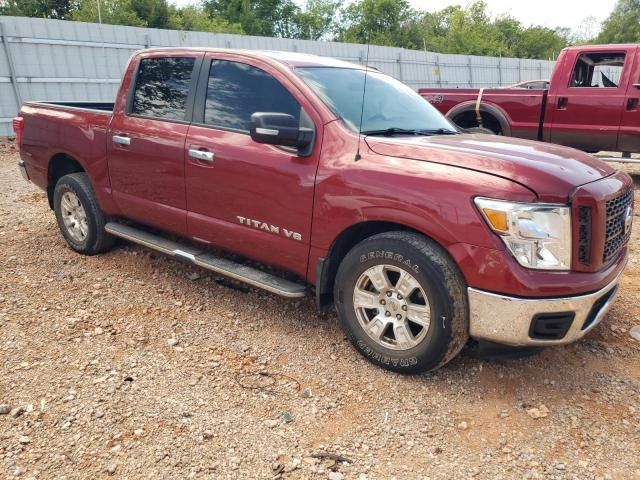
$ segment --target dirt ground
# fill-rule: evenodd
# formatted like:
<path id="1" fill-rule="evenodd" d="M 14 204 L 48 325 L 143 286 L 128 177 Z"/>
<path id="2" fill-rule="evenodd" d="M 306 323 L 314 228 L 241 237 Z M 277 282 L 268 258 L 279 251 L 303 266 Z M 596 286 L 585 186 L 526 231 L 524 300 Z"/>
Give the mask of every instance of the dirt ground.
<path id="1" fill-rule="evenodd" d="M 267 479 L 640 479 L 640 343 L 632 338 L 628 329 L 640 323 L 640 176 L 636 176 L 636 219 L 629 264 L 618 298 L 603 324 L 577 345 L 547 349 L 534 357 L 515 360 L 480 360 L 464 354 L 436 373 L 410 377 L 389 373 L 368 363 L 348 344 L 333 315 L 318 316 L 311 295 L 301 301 L 286 300 L 260 291 L 234 288 L 212 275 L 124 242 L 104 256 L 82 257 L 65 246 L 43 192 L 22 180 L 16 169 L 17 151 L 5 142 L 0 153 L 0 478 L 202 478 Z M 345 462 L 322 456 L 339 454 Z"/>

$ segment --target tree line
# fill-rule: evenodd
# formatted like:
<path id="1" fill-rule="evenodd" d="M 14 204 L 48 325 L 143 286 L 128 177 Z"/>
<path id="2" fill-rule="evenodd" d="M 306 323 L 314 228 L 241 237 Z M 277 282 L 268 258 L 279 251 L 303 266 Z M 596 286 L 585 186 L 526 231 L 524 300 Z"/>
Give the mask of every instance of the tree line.
<path id="1" fill-rule="evenodd" d="M 430 50 L 434 52 L 544 59 L 555 58 L 562 48 L 575 43 L 640 43 L 640 0 L 619 0 L 610 15 L 596 31 L 575 32 L 565 28 L 551 28 L 540 26 L 526 26 L 512 16 L 506 15 L 491 17 L 484 1 L 478 0 L 466 7 L 450 6 L 434 13 L 412 8 L 407 0 L 306 0 L 302 3 L 292 0 L 205 0 L 190 6 L 178 7 L 165 0 L 0 0 L 0 15 L 15 15 L 145 27 L 316 40 L 326 40 Z"/>

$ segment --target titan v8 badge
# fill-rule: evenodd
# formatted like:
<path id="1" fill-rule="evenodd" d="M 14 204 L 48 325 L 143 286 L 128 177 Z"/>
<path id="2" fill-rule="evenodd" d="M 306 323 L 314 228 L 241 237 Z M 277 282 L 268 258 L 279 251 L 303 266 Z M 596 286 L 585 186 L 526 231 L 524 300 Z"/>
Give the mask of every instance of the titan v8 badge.
<path id="1" fill-rule="evenodd" d="M 294 240 L 301 241 L 302 237 L 300 233 L 283 228 L 282 229 L 278 226 L 272 225 L 258 220 L 247 218 L 248 217 L 236 216 L 240 224 L 244 225 L 275 234 L 281 234 L 288 238 L 290 238 Z"/>

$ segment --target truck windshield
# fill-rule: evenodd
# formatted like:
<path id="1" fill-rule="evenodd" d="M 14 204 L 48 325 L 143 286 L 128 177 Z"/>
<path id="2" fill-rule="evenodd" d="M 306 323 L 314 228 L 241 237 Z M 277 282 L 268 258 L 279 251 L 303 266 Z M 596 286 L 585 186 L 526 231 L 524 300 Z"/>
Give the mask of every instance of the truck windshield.
<path id="1" fill-rule="evenodd" d="M 426 135 L 456 133 L 456 128 L 430 104 L 409 87 L 387 75 L 369 71 L 366 77 L 366 91 L 363 104 L 363 91 L 365 83 L 365 70 L 330 67 L 303 67 L 295 69 L 297 73 L 347 125 L 352 130 L 372 134 L 422 134 Z M 362 128 L 359 127 L 362 114 Z"/>

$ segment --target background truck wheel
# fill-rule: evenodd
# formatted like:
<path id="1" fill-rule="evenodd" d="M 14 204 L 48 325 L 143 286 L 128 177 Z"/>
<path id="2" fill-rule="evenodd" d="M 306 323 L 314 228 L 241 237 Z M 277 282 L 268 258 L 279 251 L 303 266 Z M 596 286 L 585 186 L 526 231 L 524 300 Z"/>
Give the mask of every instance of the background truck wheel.
<path id="1" fill-rule="evenodd" d="M 104 227 L 108 219 L 100 209 L 96 200 L 94 191 L 86 173 L 72 173 L 59 178 L 54 190 L 53 202 L 58 225 L 66 241 L 70 247 L 80 253 L 92 255 L 107 251 L 114 245 L 116 238 L 105 232 Z"/>
<path id="2" fill-rule="evenodd" d="M 457 355 L 468 339 L 468 304 L 465 283 L 456 266 L 436 243 L 420 235 L 409 232 L 389 232 L 373 236 L 356 245 L 346 256 L 339 267 L 334 288 L 335 307 L 342 325 L 353 345 L 372 362 L 384 368 L 402 373 L 416 373 L 437 369 Z"/>

